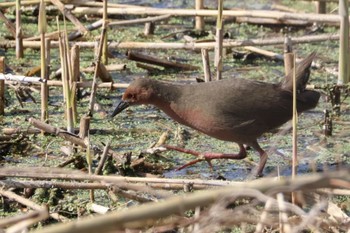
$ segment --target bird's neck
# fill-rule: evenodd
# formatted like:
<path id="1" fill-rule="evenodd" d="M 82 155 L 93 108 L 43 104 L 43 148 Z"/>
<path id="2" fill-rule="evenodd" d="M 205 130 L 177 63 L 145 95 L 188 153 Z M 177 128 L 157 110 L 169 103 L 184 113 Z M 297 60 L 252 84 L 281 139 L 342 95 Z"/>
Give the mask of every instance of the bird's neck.
<path id="1" fill-rule="evenodd" d="M 179 111 L 179 106 L 182 106 L 181 100 L 180 100 L 186 86 L 184 85 L 175 84 L 161 83 L 157 83 L 157 85 L 153 87 L 153 91 L 152 100 L 151 104 L 155 105 L 157 107 L 169 116 L 180 123 L 183 124 L 187 125 L 187 123 L 181 111 Z"/>
<path id="2" fill-rule="evenodd" d="M 157 107 L 161 108 L 164 106 L 170 105 L 172 102 L 176 102 L 179 98 L 181 94 L 181 88 L 185 86 L 181 85 L 178 85 L 174 84 L 157 82 L 153 87 L 152 104 L 156 105 Z"/>

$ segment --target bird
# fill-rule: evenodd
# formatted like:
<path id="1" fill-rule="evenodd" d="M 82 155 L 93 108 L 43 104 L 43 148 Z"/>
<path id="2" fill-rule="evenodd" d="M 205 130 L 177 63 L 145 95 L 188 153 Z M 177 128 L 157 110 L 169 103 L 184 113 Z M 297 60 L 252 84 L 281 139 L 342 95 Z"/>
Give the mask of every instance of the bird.
<path id="1" fill-rule="evenodd" d="M 216 81 L 188 84 L 160 81 L 148 78 L 138 78 L 131 82 L 125 91 L 120 101 L 111 115 L 112 118 L 128 107 L 136 105 L 154 105 L 180 124 L 187 126 L 219 140 L 234 142 L 239 145 L 239 153 L 220 153 L 206 152 L 202 153 L 188 149 L 165 145 L 166 148 L 192 154 L 199 158 L 184 165 L 180 169 L 204 160 L 212 167 L 210 161 L 214 159 L 243 159 L 247 156 L 246 147 L 251 147 L 259 153 L 260 159 L 256 172 L 257 177 L 262 176 L 268 155 L 260 146 L 257 139 L 265 133 L 276 129 L 291 119 L 293 114 L 293 75 L 292 71 L 277 83 L 270 83 L 242 78 L 227 78 Z M 297 110 L 298 114 L 305 111 L 316 107 L 320 97 L 320 92 L 306 89 L 306 84 L 309 80 L 311 64 L 316 54 L 314 51 L 295 66 Z"/>

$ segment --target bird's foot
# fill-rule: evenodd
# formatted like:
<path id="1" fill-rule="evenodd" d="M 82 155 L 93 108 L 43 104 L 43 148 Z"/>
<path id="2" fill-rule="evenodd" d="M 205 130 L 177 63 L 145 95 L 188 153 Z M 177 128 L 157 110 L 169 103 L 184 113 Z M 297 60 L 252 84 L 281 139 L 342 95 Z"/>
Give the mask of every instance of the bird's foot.
<path id="1" fill-rule="evenodd" d="M 238 145 L 240 146 L 240 150 L 238 154 L 229 154 L 219 153 L 207 152 L 203 153 L 196 151 L 188 149 L 173 146 L 167 145 L 163 145 L 166 149 L 179 151 L 180 152 L 189 154 L 193 155 L 197 157 L 197 159 L 193 160 L 186 164 L 176 169 L 177 170 L 181 170 L 185 168 L 195 164 L 202 161 L 206 161 L 210 167 L 212 170 L 213 168 L 211 161 L 211 160 L 216 159 L 238 159 L 236 160 L 244 159 L 247 155 L 243 145 Z"/>

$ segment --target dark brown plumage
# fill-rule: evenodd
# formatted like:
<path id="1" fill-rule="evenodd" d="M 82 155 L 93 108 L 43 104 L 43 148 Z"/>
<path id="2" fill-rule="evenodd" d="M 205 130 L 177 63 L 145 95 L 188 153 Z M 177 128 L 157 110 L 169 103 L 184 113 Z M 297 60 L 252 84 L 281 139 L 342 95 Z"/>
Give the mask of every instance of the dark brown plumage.
<path id="1" fill-rule="evenodd" d="M 114 116 L 130 105 L 149 104 L 154 105 L 178 122 L 202 132 L 217 139 L 239 143 L 240 152 L 236 154 L 205 153 L 201 154 L 207 161 L 220 158 L 241 159 L 247 156 L 243 145 L 249 145 L 259 152 L 261 157 L 257 173 L 261 176 L 267 158 L 266 154 L 258 144 L 257 139 L 264 133 L 280 126 L 292 118 L 292 74 L 289 74 L 281 83 L 275 84 L 236 78 L 222 80 L 205 83 L 187 84 L 188 85 L 162 82 L 145 78 L 136 80 L 130 84 L 112 115 Z M 297 65 L 296 71 L 297 85 L 297 109 L 298 113 L 315 107 L 318 102 L 320 95 L 317 91 L 304 90 L 310 74 L 310 66 L 315 55 L 313 52 Z M 196 163 L 202 159 L 198 159 L 189 164 Z M 176 149 L 169 145 L 168 148 Z"/>

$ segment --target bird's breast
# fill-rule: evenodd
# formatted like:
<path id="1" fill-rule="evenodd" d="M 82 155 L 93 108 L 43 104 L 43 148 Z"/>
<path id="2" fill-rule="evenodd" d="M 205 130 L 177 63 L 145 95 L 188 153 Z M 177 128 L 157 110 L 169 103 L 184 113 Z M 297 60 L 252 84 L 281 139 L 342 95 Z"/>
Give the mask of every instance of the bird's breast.
<path id="1" fill-rule="evenodd" d="M 184 108 L 183 106 L 180 107 L 174 104 L 168 108 L 162 110 L 173 119 L 181 124 L 188 126 L 210 136 L 221 140 L 230 141 L 240 141 L 240 139 L 231 127 L 227 127 L 221 122 L 219 118 L 214 115 L 210 114 L 201 108 L 195 107 Z"/>

